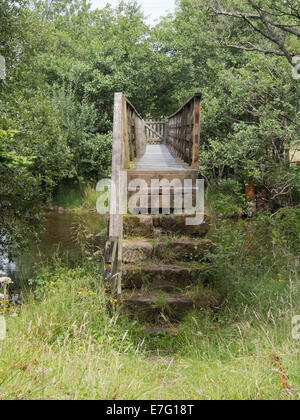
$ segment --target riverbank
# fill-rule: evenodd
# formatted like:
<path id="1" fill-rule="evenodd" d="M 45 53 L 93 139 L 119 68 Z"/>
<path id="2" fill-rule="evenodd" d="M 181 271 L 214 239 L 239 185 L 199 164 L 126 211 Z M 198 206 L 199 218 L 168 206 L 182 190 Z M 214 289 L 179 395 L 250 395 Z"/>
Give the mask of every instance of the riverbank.
<path id="1" fill-rule="evenodd" d="M 299 342 L 293 336 L 292 318 L 299 313 L 300 292 L 298 260 L 289 247 L 289 241 L 282 236 L 276 241 L 280 231 L 272 233 L 268 224 L 271 219 L 239 222 L 234 229 L 226 224 L 219 226 L 219 236 L 215 238 L 215 265 L 210 274 L 225 301 L 219 312 L 196 312 L 189 315 L 175 335 L 164 334 L 144 336 L 143 327 L 133 320 L 128 319 L 123 313 L 110 313 L 107 308 L 110 298 L 106 295 L 102 278 L 102 263 L 90 260 L 85 254 L 72 269 L 59 260 L 40 268 L 32 278 L 35 294 L 30 293 L 22 306 L 5 315 L 8 329 L 6 339 L 0 343 L 0 399 L 7 399 L 242 399 L 300 399 L 299 352 Z"/>
<path id="2" fill-rule="evenodd" d="M 83 208 L 63 211 L 51 210 L 45 210 L 43 221 L 43 229 L 42 234 L 38 238 L 34 235 L 29 241 L 29 246 L 12 260 L 9 260 L 7 255 L 2 255 L 0 261 L 0 270 L 14 279 L 16 292 L 20 293 L 28 288 L 27 280 L 39 269 L 40 264 L 45 264 L 54 258 L 59 257 L 71 267 L 75 265 L 80 257 L 85 244 L 89 249 L 102 255 L 106 238 L 106 221 L 104 217 L 95 212 Z"/>
<path id="3" fill-rule="evenodd" d="M 59 185 L 56 190 L 52 201 L 46 205 L 46 209 L 49 210 L 64 212 L 65 211 L 71 211 L 82 212 L 87 211 L 96 212 L 96 206 L 97 200 L 101 193 L 96 191 L 96 182 L 92 183 L 88 183 L 86 182 L 81 184 L 73 182 L 66 182 L 66 181 Z"/>

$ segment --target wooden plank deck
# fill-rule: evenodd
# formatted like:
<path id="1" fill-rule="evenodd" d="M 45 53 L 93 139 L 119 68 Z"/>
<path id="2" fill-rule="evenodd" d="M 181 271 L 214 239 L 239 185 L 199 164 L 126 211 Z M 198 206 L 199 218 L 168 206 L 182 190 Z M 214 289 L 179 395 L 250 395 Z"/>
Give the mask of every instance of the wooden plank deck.
<path id="1" fill-rule="evenodd" d="M 169 151 L 166 145 L 161 144 L 157 145 L 146 145 L 146 151 L 142 158 L 138 161 L 136 169 L 144 171 L 149 170 L 183 170 L 184 168 L 178 163 L 176 161 Z"/>

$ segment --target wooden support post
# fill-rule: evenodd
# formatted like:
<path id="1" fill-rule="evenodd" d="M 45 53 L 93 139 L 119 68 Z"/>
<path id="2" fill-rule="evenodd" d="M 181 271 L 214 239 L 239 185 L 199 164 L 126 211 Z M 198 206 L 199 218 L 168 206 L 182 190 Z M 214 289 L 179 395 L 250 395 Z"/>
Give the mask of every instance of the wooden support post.
<path id="1" fill-rule="evenodd" d="M 140 154 L 140 149 L 141 145 L 140 140 L 141 135 L 140 132 L 140 128 L 141 126 L 139 117 L 135 114 L 134 116 L 134 120 L 135 138 L 135 156 L 133 157 L 137 158 Z"/>
<path id="2" fill-rule="evenodd" d="M 121 210 L 122 201 L 121 180 L 121 169 L 123 165 L 125 150 L 123 141 L 124 103 L 124 99 L 122 93 L 116 93 L 114 99 L 114 110 L 113 133 L 112 162 L 112 182 L 115 187 L 115 194 L 111 194 L 110 209 L 109 232 L 109 237 L 111 252 L 111 269 L 112 287 L 113 293 L 119 294 L 121 286 L 120 283 L 120 266 L 119 261 L 122 261 L 122 246 L 119 245 L 122 237 L 123 228 Z"/>
<path id="3" fill-rule="evenodd" d="M 137 157 L 139 158 L 143 156 L 145 152 L 146 148 L 146 143 L 145 128 L 145 124 L 144 120 L 143 120 L 138 117 L 137 118 Z"/>
<path id="4" fill-rule="evenodd" d="M 129 170 L 130 166 L 129 138 L 128 127 L 127 103 L 126 99 L 123 95 L 122 98 L 122 107 L 123 135 L 122 137 L 123 141 L 123 148 L 124 164 L 124 168 Z"/>
<path id="5" fill-rule="evenodd" d="M 116 93 L 114 101 L 114 110 L 113 133 L 112 158 L 112 181 L 116 188 L 116 198 L 115 203 L 111 199 L 110 218 L 110 224 L 109 233 L 110 237 L 114 238 L 118 237 L 119 231 L 119 224 L 120 204 L 118 199 L 120 190 L 120 168 L 122 167 L 123 155 L 124 151 L 122 142 L 123 136 L 123 124 L 122 120 L 123 102 L 123 97 L 122 93 Z"/>

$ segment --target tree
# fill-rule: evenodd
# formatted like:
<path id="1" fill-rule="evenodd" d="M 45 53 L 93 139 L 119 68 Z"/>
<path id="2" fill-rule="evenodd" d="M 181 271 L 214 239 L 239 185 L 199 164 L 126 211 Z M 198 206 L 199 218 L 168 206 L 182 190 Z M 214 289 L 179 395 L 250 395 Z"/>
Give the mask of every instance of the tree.
<path id="1" fill-rule="evenodd" d="M 36 58 L 37 53 L 42 50 L 47 43 L 48 32 L 41 30 L 41 25 L 26 1 L 15 1 L 5 0 L 0 7 L 5 28 L 0 46 L 0 53 L 4 55 L 6 59 L 7 68 L 5 80 L 0 80 L 0 193 L 1 219 L 0 246 L 6 248 L 9 244 L 11 249 L 24 245 L 24 238 L 28 238 L 28 232 L 34 233 L 34 227 L 38 230 L 41 226 L 40 222 L 42 217 L 42 205 L 51 195 L 56 184 L 68 174 L 71 155 L 60 127 L 61 123 L 59 114 L 53 105 L 49 90 L 43 76 L 39 71 L 39 64 Z"/>
<path id="2" fill-rule="evenodd" d="M 231 24 L 223 45 L 233 48 L 242 49 L 248 51 L 258 51 L 263 53 L 281 56 L 286 58 L 289 63 L 293 65 L 293 57 L 300 54 L 299 45 L 297 47 L 297 42 L 300 38 L 300 0 L 294 0 L 288 1 L 278 0 L 245 0 L 237 2 L 225 2 L 229 8 L 220 8 L 220 2 L 216 1 L 214 6 L 210 7 L 214 16 L 224 16 L 228 18 L 241 21 L 243 25 L 251 29 L 249 36 L 246 36 L 242 42 L 235 42 L 239 39 L 231 32 L 232 26 Z M 253 39 L 253 32 L 258 35 L 257 41 Z M 272 44 L 275 49 L 271 48 Z"/>

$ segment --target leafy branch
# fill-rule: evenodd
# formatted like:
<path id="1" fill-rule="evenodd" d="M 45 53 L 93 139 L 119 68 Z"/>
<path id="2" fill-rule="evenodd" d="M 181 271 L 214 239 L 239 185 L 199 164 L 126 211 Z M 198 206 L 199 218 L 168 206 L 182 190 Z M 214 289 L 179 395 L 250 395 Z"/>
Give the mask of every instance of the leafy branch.
<path id="1" fill-rule="evenodd" d="M 257 33 L 258 33 L 265 39 L 276 45 L 277 49 L 263 48 L 259 45 L 255 45 L 249 42 L 242 44 L 226 44 L 227 47 L 250 51 L 258 51 L 267 54 L 271 54 L 285 57 L 292 66 L 293 64 L 293 57 L 299 54 L 299 52 L 290 52 L 286 45 L 286 33 L 295 36 L 298 40 L 300 37 L 300 19 L 299 14 L 288 2 L 286 6 L 288 9 L 290 6 L 290 11 L 286 10 L 284 15 L 292 21 L 289 24 L 275 20 L 272 16 L 275 14 L 271 7 L 267 12 L 253 0 L 246 0 L 255 13 L 250 13 L 238 11 L 234 11 L 232 12 L 227 10 L 214 8 L 212 10 L 212 16 L 225 16 L 229 18 L 239 19 L 243 21 Z M 277 16 L 279 19 L 282 14 L 282 10 Z"/>

